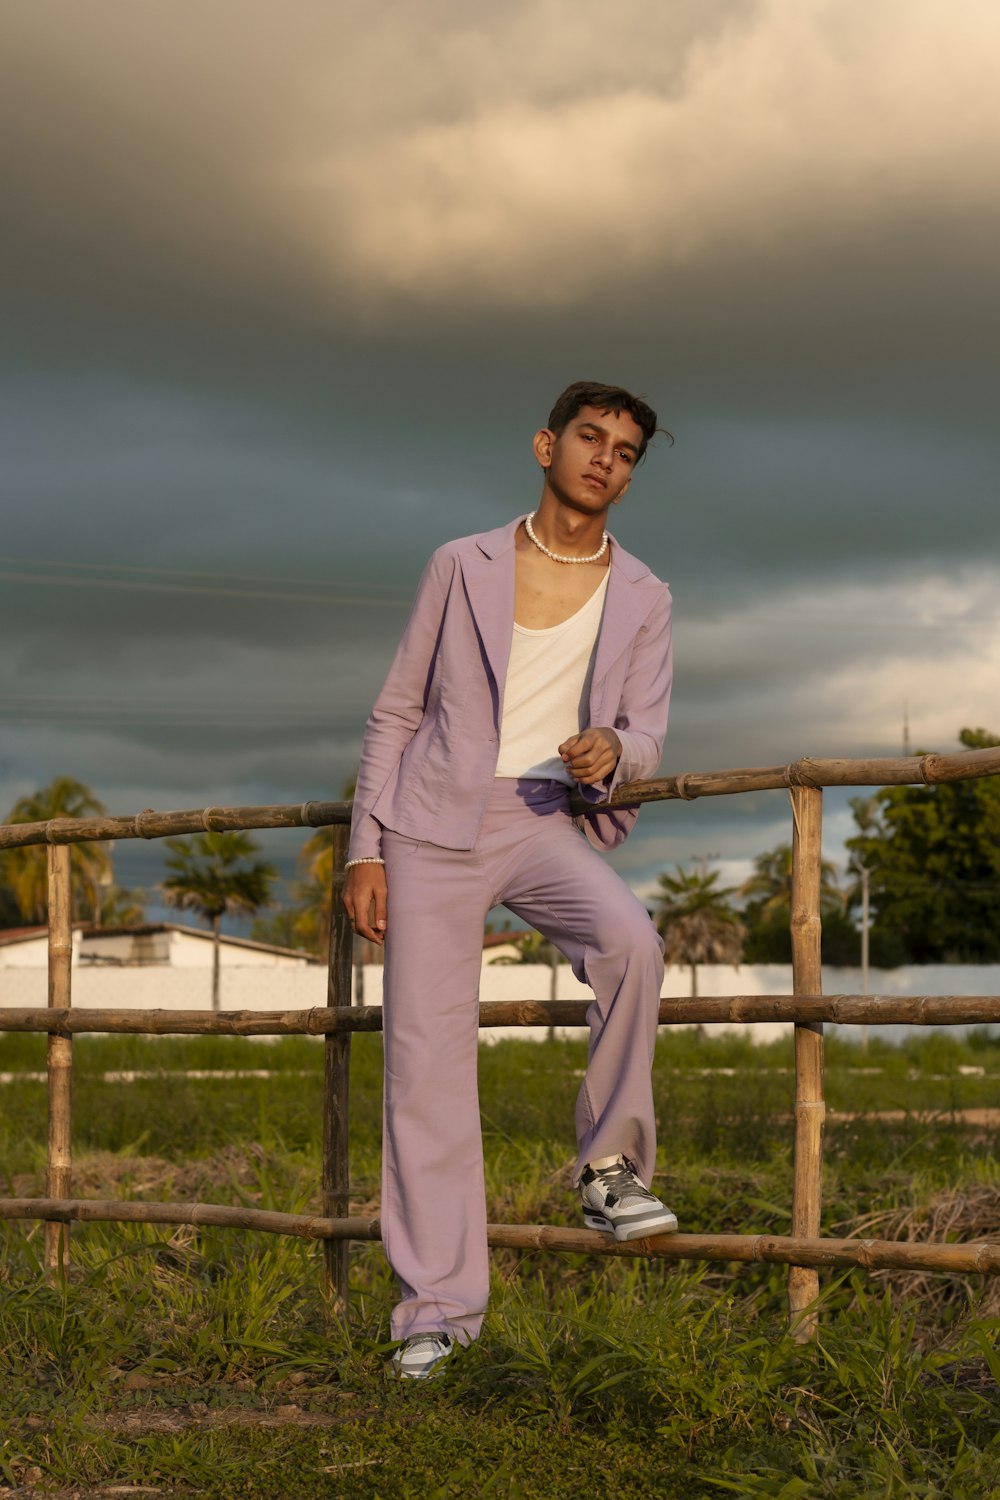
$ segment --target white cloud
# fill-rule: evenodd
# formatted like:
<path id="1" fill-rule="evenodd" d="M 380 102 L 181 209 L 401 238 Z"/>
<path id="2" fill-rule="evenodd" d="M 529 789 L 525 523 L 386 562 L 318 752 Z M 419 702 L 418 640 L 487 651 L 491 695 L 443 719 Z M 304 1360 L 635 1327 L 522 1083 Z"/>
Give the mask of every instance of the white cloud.
<path id="1" fill-rule="evenodd" d="M 994 104 L 1000 13 L 991 0 L 965 0 L 948 10 L 937 0 L 685 0 L 625 0 L 611 9 L 595 0 L 513 0 L 485 11 L 447 0 L 407 7 L 389 0 L 331 6 L 318 0 L 215 0 L 210 7 L 90 0 L 85 12 L 63 0 L 37 0 L 9 16 L 8 65 L 0 96 L 9 134 L 31 138 L 30 175 L 18 172 L 15 223 L 32 222 L 26 276 L 49 263 L 37 250 L 63 240 L 82 263 L 100 256 L 128 281 L 172 266 L 226 303 L 252 292 L 257 310 L 280 302 L 324 320 L 331 306 L 390 320 L 407 299 L 433 310 L 565 306 L 594 291 L 620 296 L 638 280 L 662 296 L 732 266 L 791 253 L 808 261 L 817 246 L 853 252 L 870 240 L 931 224 L 962 254 L 995 233 L 1000 119 Z"/>
<path id="2" fill-rule="evenodd" d="M 319 149 L 313 182 L 330 271 L 370 295 L 387 289 L 433 300 L 467 298 L 517 305 L 564 304 L 620 279 L 717 257 L 728 260 L 830 241 L 844 243 L 905 225 L 912 215 L 994 214 L 1000 121 L 993 99 L 1000 12 L 982 0 L 963 4 L 961 26 L 933 0 L 849 0 L 832 7 L 821 0 L 769 0 L 728 25 L 687 41 L 680 57 L 644 43 L 643 27 L 662 7 L 634 5 L 614 25 L 622 46 L 609 45 L 607 12 L 592 5 L 548 4 L 530 28 L 520 7 L 512 19 L 465 28 L 420 51 L 420 72 L 449 81 L 457 54 L 471 70 L 444 110 L 428 110 L 423 98 L 387 113 L 371 136 L 347 131 Z"/>
<path id="3" fill-rule="evenodd" d="M 886 756 L 900 753 L 904 709 L 908 712 L 913 746 L 954 752 L 959 728 L 983 726 L 1000 733 L 1000 607 L 1000 569 L 991 564 L 943 573 L 927 573 L 855 584 L 786 589 L 758 599 L 735 614 L 724 614 L 685 626 L 678 670 L 680 686 L 669 743 L 672 770 L 731 764 L 720 744 L 738 745 L 742 764 L 771 764 L 804 756 Z M 684 705 L 684 674 L 696 682 L 698 694 Z"/>

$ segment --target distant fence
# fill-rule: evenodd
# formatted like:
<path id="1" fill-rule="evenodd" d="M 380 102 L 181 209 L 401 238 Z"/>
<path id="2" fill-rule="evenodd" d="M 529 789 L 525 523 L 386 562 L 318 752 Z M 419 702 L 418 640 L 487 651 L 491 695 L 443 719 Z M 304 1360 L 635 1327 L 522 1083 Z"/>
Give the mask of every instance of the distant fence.
<path id="1" fill-rule="evenodd" d="M 338 898 L 346 864 L 350 803 L 313 801 L 289 806 L 229 807 L 0 826 L 0 849 L 46 844 L 49 870 L 48 1008 L 0 1008 L 0 1031 L 47 1031 L 49 1115 L 46 1198 L 0 1198 L 0 1219 L 44 1220 L 46 1265 L 52 1270 L 69 1263 L 69 1225 L 89 1221 L 212 1225 L 294 1235 L 324 1241 L 324 1287 L 330 1307 L 346 1307 L 349 1242 L 380 1239 L 379 1220 L 349 1217 L 348 1135 L 350 1042 L 352 1032 L 381 1030 L 379 1007 L 351 1007 L 352 933 Z M 304 1011 L 260 1012 L 71 1009 L 71 895 L 68 844 L 102 839 L 155 838 L 207 831 L 334 826 L 334 896 L 326 1007 Z M 789 1264 L 789 1309 L 796 1336 L 805 1340 L 815 1333 L 819 1268 L 833 1266 L 992 1273 L 1000 1271 L 1000 1243 L 943 1244 L 820 1238 L 824 1111 L 823 1024 L 964 1024 L 1000 1021 L 1000 995 L 965 997 L 822 995 L 820 889 L 823 786 L 927 785 L 1000 774 L 1000 748 L 953 755 L 870 760 L 800 760 L 786 766 L 694 773 L 622 785 L 604 807 L 788 788 L 792 812 L 792 994 L 661 1000 L 660 1024 L 794 1021 L 795 1069 L 794 1156 L 791 1235 L 673 1235 L 620 1244 L 592 1231 L 529 1225 L 490 1225 L 489 1245 L 620 1256 Z M 71 1108 L 72 1036 L 79 1033 L 266 1035 L 312 1034 L 325 1037 L 322 1143 L 322 1216 L 310 1216 L 204 1204 L 82 1200 L 71 1197 Z M 585 1025 L 588 1001 L 524 1001 L 481 1005 L 480 1026 Z"/>

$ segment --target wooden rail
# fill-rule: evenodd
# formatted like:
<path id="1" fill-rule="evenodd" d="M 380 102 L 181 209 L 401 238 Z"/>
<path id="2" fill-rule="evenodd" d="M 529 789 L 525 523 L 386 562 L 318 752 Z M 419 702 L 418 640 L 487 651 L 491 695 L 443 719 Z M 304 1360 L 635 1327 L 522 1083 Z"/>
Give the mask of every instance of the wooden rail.
<path id="1" fill-rule="evenodd" d="M 781 1021 L 861 1025 L 982 1025 L 1000 1021 L 1000 995 L 911 996 L 843 994 L 827 995 L 758 995 L 661 999 L 658 1023 L 718 1025 Z M 324 1036 L 337 1032 L 377 1032 L 382 1030 L 382 1006 L 313 1008 L 284 1011 L 124 1010 L 95 1008 L 59 1010 L 0 1006 L 0 1032 L 45 1032 L 62 1035 L 107 1034 L 262 1036 L 305 1035 Z M 479 1029 L 507 1027 L 585 1027 L 589 1000 L 481 1002 L 479 1009 Z"/>
<path id="2" fill-rule="evenodd" d="M 56 845 L 105 840 L 149 839 L 194 833 L 273 828 L 315 827 L 350 823 L 352 804 L 348 801 L 330 802 L 308 801 L 302 804 L 223 807 L 210 807 L 196 810 L 157 812 L 151 809 L 129 816 L 98 816 L 78 819 L 60 818 L 41 822 L 0 825 L 0 850 L 42 844 Z"/>
<path id="3" fill-rule="evenodd" d="M 909 757 L 854 760 L 803 758 L 783 766 L 686 773 L 680 775 L 622 784 L 602 807 L 633 806 L 665 800 L 694 800 L 698 798 L 795 787 L 926 785 L 963 780 L 1000 773 L 1000 746 L 948 755 L 931 754 Z M 582 811 L 593 805 L 580 798 L 575 801 L 575 810 Z"/>
<path id="4" fill-rule="evenodd" d="M 851 1267 L 979 1273 L 1000 1273 L 1000 1242 L 978 1241 L 955 1245 L 860 1239 L 802 1238 L 793 1236 L 721 1234 L 717 1235 L 673 1234 L 620 1244 L 600 1232 L 547 1225 L 488 1224 L 488 1242 L 493 1249 L 547 1250 L 618 1257 L 645 1256 L 665 1259 L 785 1264 L 794 1268 Z M 379 1218 L 348 1217 L 338 1218 L 199 1203 L 35 1198 L 0 1200 L 0 1220 L 44 1220 L 67 1226 L 76 1222 L 149 1223 L 251 1230 L 342 1244 L 382 1239 Z"/>
<path id="5" fill-rule="evenodd" d="M 0 1199 L 0 1220 L 34 1219 L 46 1222 L 46 1265 L 51 1274 L 68 1264 L 70 1224 L 87 1221 L 207 1224 L 316 1238 L 324 1241 L 324 1285 L 330 1314 L 343 1315 L 347 1305 L 348 1241 L 379 1239 L 378 1220 L 349 1217 L 348 1136 L 350 1034 L 382 1029 L 381 1008 L 351 1006 L 351 936 L 338 896 L 344 878 L 350 803 L 312 801 L 294 805 L 214 808 L 0 826 L 0 850 L 40 844 L 49 845 L 49 1005 L 46 1009 L 0 1008 L 0 1031 L 48 1032 L 49 1136 L 46 1198 Z M 304 1011 L 250 1012 L 75 1010 L 71 1006 L 70 844 L 102 839 L 157 838 L 206 830 L 331 826 L 336 828 L 327 1007 Z M 1000 774 L 1000 747 L 953 755 L 862 761 L 802 759 L 784 766 L 694 773 L 623 785 L 603 807 L 786 788 L 791 794 L 793 821 L 792 949 L 794 995 L 708 997 L 661 1000 L 659 1022 L 711 1024 L 783 1020 L 795 1023 L 795 1150 L 791 1236 L 680 1234 L 622 1245 L 589 1231 L 527 1225 L 490 1225 L 489 1242 L 494 1247 L 729 1261 L 766 1261 L 790 1265 L 789 1308 L 797 1338 L 815 1335 L 818 1270 L 828 1265 L 994 1273 L 1000 1271 L 1000 1245 L 939 1245 L 820 1238 L 823 1129 L 823 1024 L 970 1024 L 1000 1021 L 1000 996 L 915 996 L 821 995 L 819 900 L 823 786 L 931 784 Z M 264 1035 L 310 1034 L 325 1037 L 322 1184 L 323 1216 L 304 1216 L 216 1205 L 91 1201 L 71 1198 L 71 1111 L 72 1037 L 78 1033 Z M 480 1026 L 585 1026 L 588 1000 L 484 1003 L 480 1008 Z M 594 806 L 574 797 L 574 811 Z"/>

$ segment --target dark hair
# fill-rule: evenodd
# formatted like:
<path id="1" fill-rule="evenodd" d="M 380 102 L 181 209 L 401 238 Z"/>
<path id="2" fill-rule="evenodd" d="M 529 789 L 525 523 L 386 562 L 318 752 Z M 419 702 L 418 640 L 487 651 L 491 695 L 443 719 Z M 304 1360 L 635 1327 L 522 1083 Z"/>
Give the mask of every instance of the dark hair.
<path id="1" fill-rule="evenodd" d="M 577 381 L 568 386 L 557 399 L 548 418 L 547 427 L 559 436 L 583 407 L 591 406 L 603 413 L 613 411 L 617 417 L 624 410 L 641 429 L 643 436 L 638 457 L 643 458 L 649 442 L 657 431 L 665 430 L 658 427 L 656 414 L 646 402 L 622 387 L 589 381 Z"/>

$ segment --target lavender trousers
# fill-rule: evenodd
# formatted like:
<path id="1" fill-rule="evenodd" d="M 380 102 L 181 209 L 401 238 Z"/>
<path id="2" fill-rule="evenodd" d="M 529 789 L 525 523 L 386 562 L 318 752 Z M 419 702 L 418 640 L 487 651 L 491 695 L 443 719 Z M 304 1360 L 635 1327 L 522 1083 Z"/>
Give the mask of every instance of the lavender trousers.
<path id="1" fill-rule="evenodd" d="M 549 939 L 567 957 L 577 978 L 593 988 L 588 1063 L 576 1106 L 577 1179 L 588 1160 L 626 1153 L 644 1180 L 649 1182 L 655 1161 L 655 1127 L 650 1076 L 663 971 L 662 942 L 641 903 L 574 826 L 568 807 L 568 789 L 559 782 L 497 779 L 474 848 L 459 852 L 384 830 L 382 843 L 389 893 L 383 1000 L 385 1075 L 381 1218 L 384 1247 L 403 1294 L 391 1317 L 393 1338 L 442 1329 L 466 1344 L 479 1334 L 488 1294 L 485 1188 L 477 1080 L 478 1002 L 484 921 L 490 908 L 501 903 Z"/>

